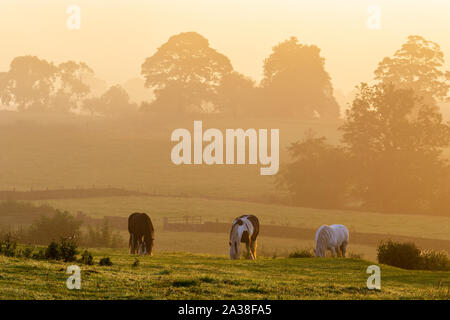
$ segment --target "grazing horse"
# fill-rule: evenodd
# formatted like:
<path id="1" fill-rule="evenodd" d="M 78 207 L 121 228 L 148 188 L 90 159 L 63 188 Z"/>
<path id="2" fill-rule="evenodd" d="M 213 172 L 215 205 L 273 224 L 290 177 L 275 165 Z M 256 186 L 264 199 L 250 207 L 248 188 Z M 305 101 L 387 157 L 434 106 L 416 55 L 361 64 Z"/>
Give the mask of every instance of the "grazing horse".
<path id="1" fill-rule="evenodd" d="M 229 243 L 230 247 L 230 259 L 240 259 L 241 253 L 240 246 L 241 242 L 246 244 L 247 251 L 249 259 L 253 260 L 257 258 L 256 257 L 257 237 L 259 233 L 259 221 L 257 217 L 252 215 L 243 215 L 236 218 L 233 222 L 230 234 L 230 239 Z"/>
<path id="2" fill-rule="evenodd" d="M 154 230 L 153 225 L 149 216 L 145 213 L 134 213 L 129 216 L 128 221 L 128 230 L 130 234 L 129 245 L 130 250 L 130 254 L 145 254 L 152 255 L 153 244 L 154 238 Z"/>
<path id="3" fill-rule="evenodd" d="M 334 225 L 328 226 L 323 224 L 318 230 L 316 234 L 315 241 L 315 257 L 325 257 L 326 250 L 331 250 L 333 258 L 335 255 L 340 256 L 341 253 L 345 259 L 346 249 L 347 245 L 349 241 L 349 233 L 347 228 L 343 225 Z"/>

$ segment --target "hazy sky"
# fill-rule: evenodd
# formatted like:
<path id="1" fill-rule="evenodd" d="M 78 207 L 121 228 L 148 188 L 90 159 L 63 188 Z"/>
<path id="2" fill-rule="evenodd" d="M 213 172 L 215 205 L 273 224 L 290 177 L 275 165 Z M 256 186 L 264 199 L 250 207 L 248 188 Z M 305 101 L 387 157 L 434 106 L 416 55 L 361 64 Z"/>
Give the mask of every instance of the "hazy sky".
<path id="1" fill-rule="evenodd" d="M 261 78 L 263 61 L 270 53 L 273 46 L 293 35 L 303 43 L 319 45 L 335 88 L 349 92 L 358 82 L 371 80 L 377 64 L 383 57 L 392 55 L 411 34 L 421 35 L 440 44 L 449 65 L 450 57 L 450 1 L 445 0 L 266 0 L 62 0 L 0 0 L 0 25 L 2 46 L 0 52 L 0 70 L 6 71 L 12 58 L 19 55 L 32 54 L 58 63 L 69 59 L 84 61 L 94 69 L 97 75 L 111 83 L 122 83 L 129 79 L 140 75 L 140 67 L 144 60 L 172 35 L 188 31 L 196 31 L 208 38 L 212 47 L 229 57 L 235 69 L 258 80 Z M 76 3 L 81 9 L 81 30 L 69 30 L 66 26 L 68 15 L 65 8 Z M 379 6 L 381 10 L 381 30 L 372 30 L 367 27 L 368 6 Z"/>

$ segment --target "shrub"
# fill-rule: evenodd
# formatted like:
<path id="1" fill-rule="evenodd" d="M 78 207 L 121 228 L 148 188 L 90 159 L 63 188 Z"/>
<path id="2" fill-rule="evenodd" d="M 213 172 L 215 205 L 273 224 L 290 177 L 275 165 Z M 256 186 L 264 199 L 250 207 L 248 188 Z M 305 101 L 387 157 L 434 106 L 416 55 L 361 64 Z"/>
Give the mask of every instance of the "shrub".
<path id="1" fill-rule="evenodd" d="M 442 271 L 450 270 L 450 260 L 447 252 L 446 251 L 442 251 L 424 250 L 426 251 L 422 251 L 420 256 L 421 258 L 421 269 L 428 270 L 444 270 Z"/>
<path id="2" fill-rule="evenodd" d="M 15 239 L 14 240 L 12 236 L 9 232 L 8 234 L 6 234 L 3 241 L 0 241 L 0 253 L 4 255 L 9 257 L 13 257 L 17 255 L 16 251 L 17 245 L 17 243 Z"/>
<path id="3" fill-rule="evenodd" d="M 26 236 L 29 243 L 42 244 L 44 245 L 56 239 L 70 238 L 80 238 L 81 234 L 80 229 L 82 222 L 67 212 L 62 212 L 57 210 L 52 217 L 42 216 L 30 226 Z"/>
<path id="4" fill-rule="evenodd" d="M 302 250 L 297 250 L 289 255 L 288 257 L 291 258 L 310 258 L 314 257 L 314 253 L 313 253 L 312 249 L 300 249 Z"/>
<path id="5" fill-rule="evenodd" d="M 103 258 L 99 261 L 99 265 L 102 266 L 112 266 L 113 264 L 109 257 L 105 257 Z"/>
<path id="6" fill-rule="evenodd" d="M 438 270 L 450 270 L 450 260 L 447 253 L 444 251 L 436 252 L 438 251 L 428 250 L 422 251 L 413 243 L 401 243 L 389 241 L 381 244 L 378 248 L 378 261 L 381 263 L 406 269 Z"/>
<path id="7" fill-rule="evenodd" d="M 68 262 L 75 261 L 76 259 L 76 254 L 78 253 L 77 248 L 77 246 L 73 238 L 66 238 L 61 240 L 60 248 L 61 258 L 64 262 Z"/>
<path id="8" fill-rule="evenodd" d="M 79 261 L 81 263 L 88 265 L 93 265 L 94 263 L 93 257 L 91 253 L 89 252 L 90 251 L 84 250 Z"/>
<path id="9" fill-rule="evenodd" d="M 50 260 L 59 260 L 61 259 L 61 255 L 60 246 L 59 244 L 53 241 L 48 245 L 48 246 L 45 251 L 45 259 Z"/>

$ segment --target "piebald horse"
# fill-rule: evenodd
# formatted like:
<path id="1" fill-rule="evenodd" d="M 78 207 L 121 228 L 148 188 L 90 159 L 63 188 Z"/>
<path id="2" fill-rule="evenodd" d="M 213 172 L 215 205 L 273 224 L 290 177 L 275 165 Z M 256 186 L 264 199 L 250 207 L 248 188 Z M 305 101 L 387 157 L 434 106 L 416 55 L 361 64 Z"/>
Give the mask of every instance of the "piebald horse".
<path id="1" fill-rule="evenodd" d="M 257 237 L 259 233 L 259 221 L 257 217 L 253 215 L 242 215 L 234 220 L 231 228 L 229 246 L 230 244 L 230 259 L 240 259 L 241 253 L 240 244 L 245 242 L 248 255 L 248 258 L 252 260 L 256 259 Z"/>
<path id="2" fill-rule="evenodd" d="M 329 226 L 323 225 L 319 228 L 316 234 L 315 241 L 315 257 L 324 257 L 327 250 L 331 251 L 333 257 L 337 254 L 338 257 L 341 253 L 345 259 L 346 249 L 347 245 L 349 241 L 349 233 L 347 228 L 343 225 L 338 224 L 334 224 Z"/>

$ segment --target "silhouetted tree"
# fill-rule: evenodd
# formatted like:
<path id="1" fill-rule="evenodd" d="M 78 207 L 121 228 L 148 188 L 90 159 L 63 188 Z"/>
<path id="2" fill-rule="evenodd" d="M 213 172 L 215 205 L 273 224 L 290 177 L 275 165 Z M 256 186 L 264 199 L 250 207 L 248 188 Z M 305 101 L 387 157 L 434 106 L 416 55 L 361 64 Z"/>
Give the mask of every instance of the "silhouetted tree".
<path id="1" fill-rule="evenodd" d="M 335 119 L 339 117 L 339 107 L 333 95 L 333 88 L 329 76 L 324 67 L 324 59 L 320 55 L 320 49 L 313 45 L 309 46 L 300 44 L 295 36 L 273 47 L 273 53 L 264 61 L 264 77 L 262 81 L 262 85 L 265 93 L 265 98 L 272 113 L 277 115 L 288 116 L 296 115 L 302 118 L 314 118 L 317 114 L 322 118 L 328 118 Z"/>
<path id="2" fill-rule="evenodd" d="M 385 84 L 392 84 L 399 88 L 413 88 L 417 95 L 426 99 L 433 98 L 435 102 L 444 100 L 450 88 L 450 72 L 444 69 L 444 55 L 437 43 L 427 40 L 420 36 L 409 36 L 407 42 L 403 44 L 401 48 L 397 50 L 392 58 L 388 57 L 384 58 L 380 63 L 375 73 L 376 79 Z"/>
<path id="3" fill-rule="evenodd" d="M 282 168 L 277 178 L 277 186 L 283 189 L 287 189 L 292 196 L 291 198 L 294 204 L 304 206 L 324 208 L 339 208 L 345 206 L 347 199 L 351 178 L 348 157 L 343 148 L 329 144 L 324 137 L 315 138 L 314 135 L 308 134 L 303 141 L 294 143 L 288 149 L 290 155 L 293 161 Z"/>
<path id="4" fill-rule="evenodd" d="M 40 111 L 44 110 L 48 107 L 51 95 L 55 88 L 55 80 L 57 76 L 57 67 L 43 59 L 33 56 L 23 56 L 14 58 L 10 65 L 10 69 L 7 73 L 3 73 L 1 77 L 1 94 L 2 102 L 6 105 L 17 106 L 18 110 L 22 111 L 26 110 L 35 111 Z"/>
<path id="5" fill-rule="evenodd" d="M 142 74 L 146 79 L 145 85 L 154 89 L 156 99 L 155 104 L 160 105 L 162 101 L 170 100 L 176 112 L 185 112 L 188 107 L 194 106 L 198 106 L 204 101 L 214 101 L 217 87 L 220 85 L 222 77 L 232 71 L 232 67 L 228 58 L 209 47 L 209 43 L 207 39 L 195 32 L 187 32 L 172 36 L 169 40 L 160 47 L 154 55 L 146 59 L 142 66 Z"/>
<path id="6" fill-rule="evenodd" d="M 58 65 L 58 73 L 59 87 L 52 102 L 50 107 L 56 111 L 67 112 L 71 110 L 76 109 L 80 106 L 83 99 L 90 93 L 90 89 L 89 85 L 85 83 L 84 79 L 94 74 L 93 70 L 83 62 L 78 63 L 73 61 L 69 61 Z"/>
<path id="7" fill-rule="evenodd" d="M 237 72 L 233 72 L 223 76 L 221 83 L 217 90 L 217 104 L 220 111 L 231 114 L 234 116 L 247 112 L 254 107 L 256 95 L 255 81 Z"/>
<path id="8" fill-rule="evenodd" d="M 66 62 L 56 66 L 52 63 L 34 56 L 21 56 L 13 59 L 10 66 L 10 70 L 0 74 L 0 98 L 2 103 L 11 106 L 16 106 L 19 111 L 37 111 L 68 112 L 78 107 L 81 101 L 89 92 L 90 88 L 82 80 L 83 76 L 94 73 L 85 63 L 78 63 L 71 61 Z"/>
<path id="9" fill-rule="evenodd" d="M 116 85 L 109 88 L 101 97 L 97 97 L 86 99 L 82 105 L 82 109 L 89 112 L 92 115 L 96 114 L 105 115 L 121 115 L 132 112 L 137 110 L 137 105 L 131 102 L 128 94 L 120 85 Z"/>
<path id="10" fill-rule="evenodd" d="M 442 175 L 447 171 L 446 162 L 440 158 L 443 148 L 450 144 L 450 126 L 442 122 L 442 116 L 434 106 L 424 103 L 422 99 L 417 97 L 412 89 L 397 89 L 392 85 L 382 85 L 370 86 L 362 84 L 350 110 L 347 111 L 347 119 L 342 128 L 344 134 L 343 139 L 351 156 L 351 165 L 354 176 L 354 193 L 369 208 L 382 211 L 430 212 L 437 193 L 441 188 Z M 450 176 L 444 178 L 449 180 Z"/>

